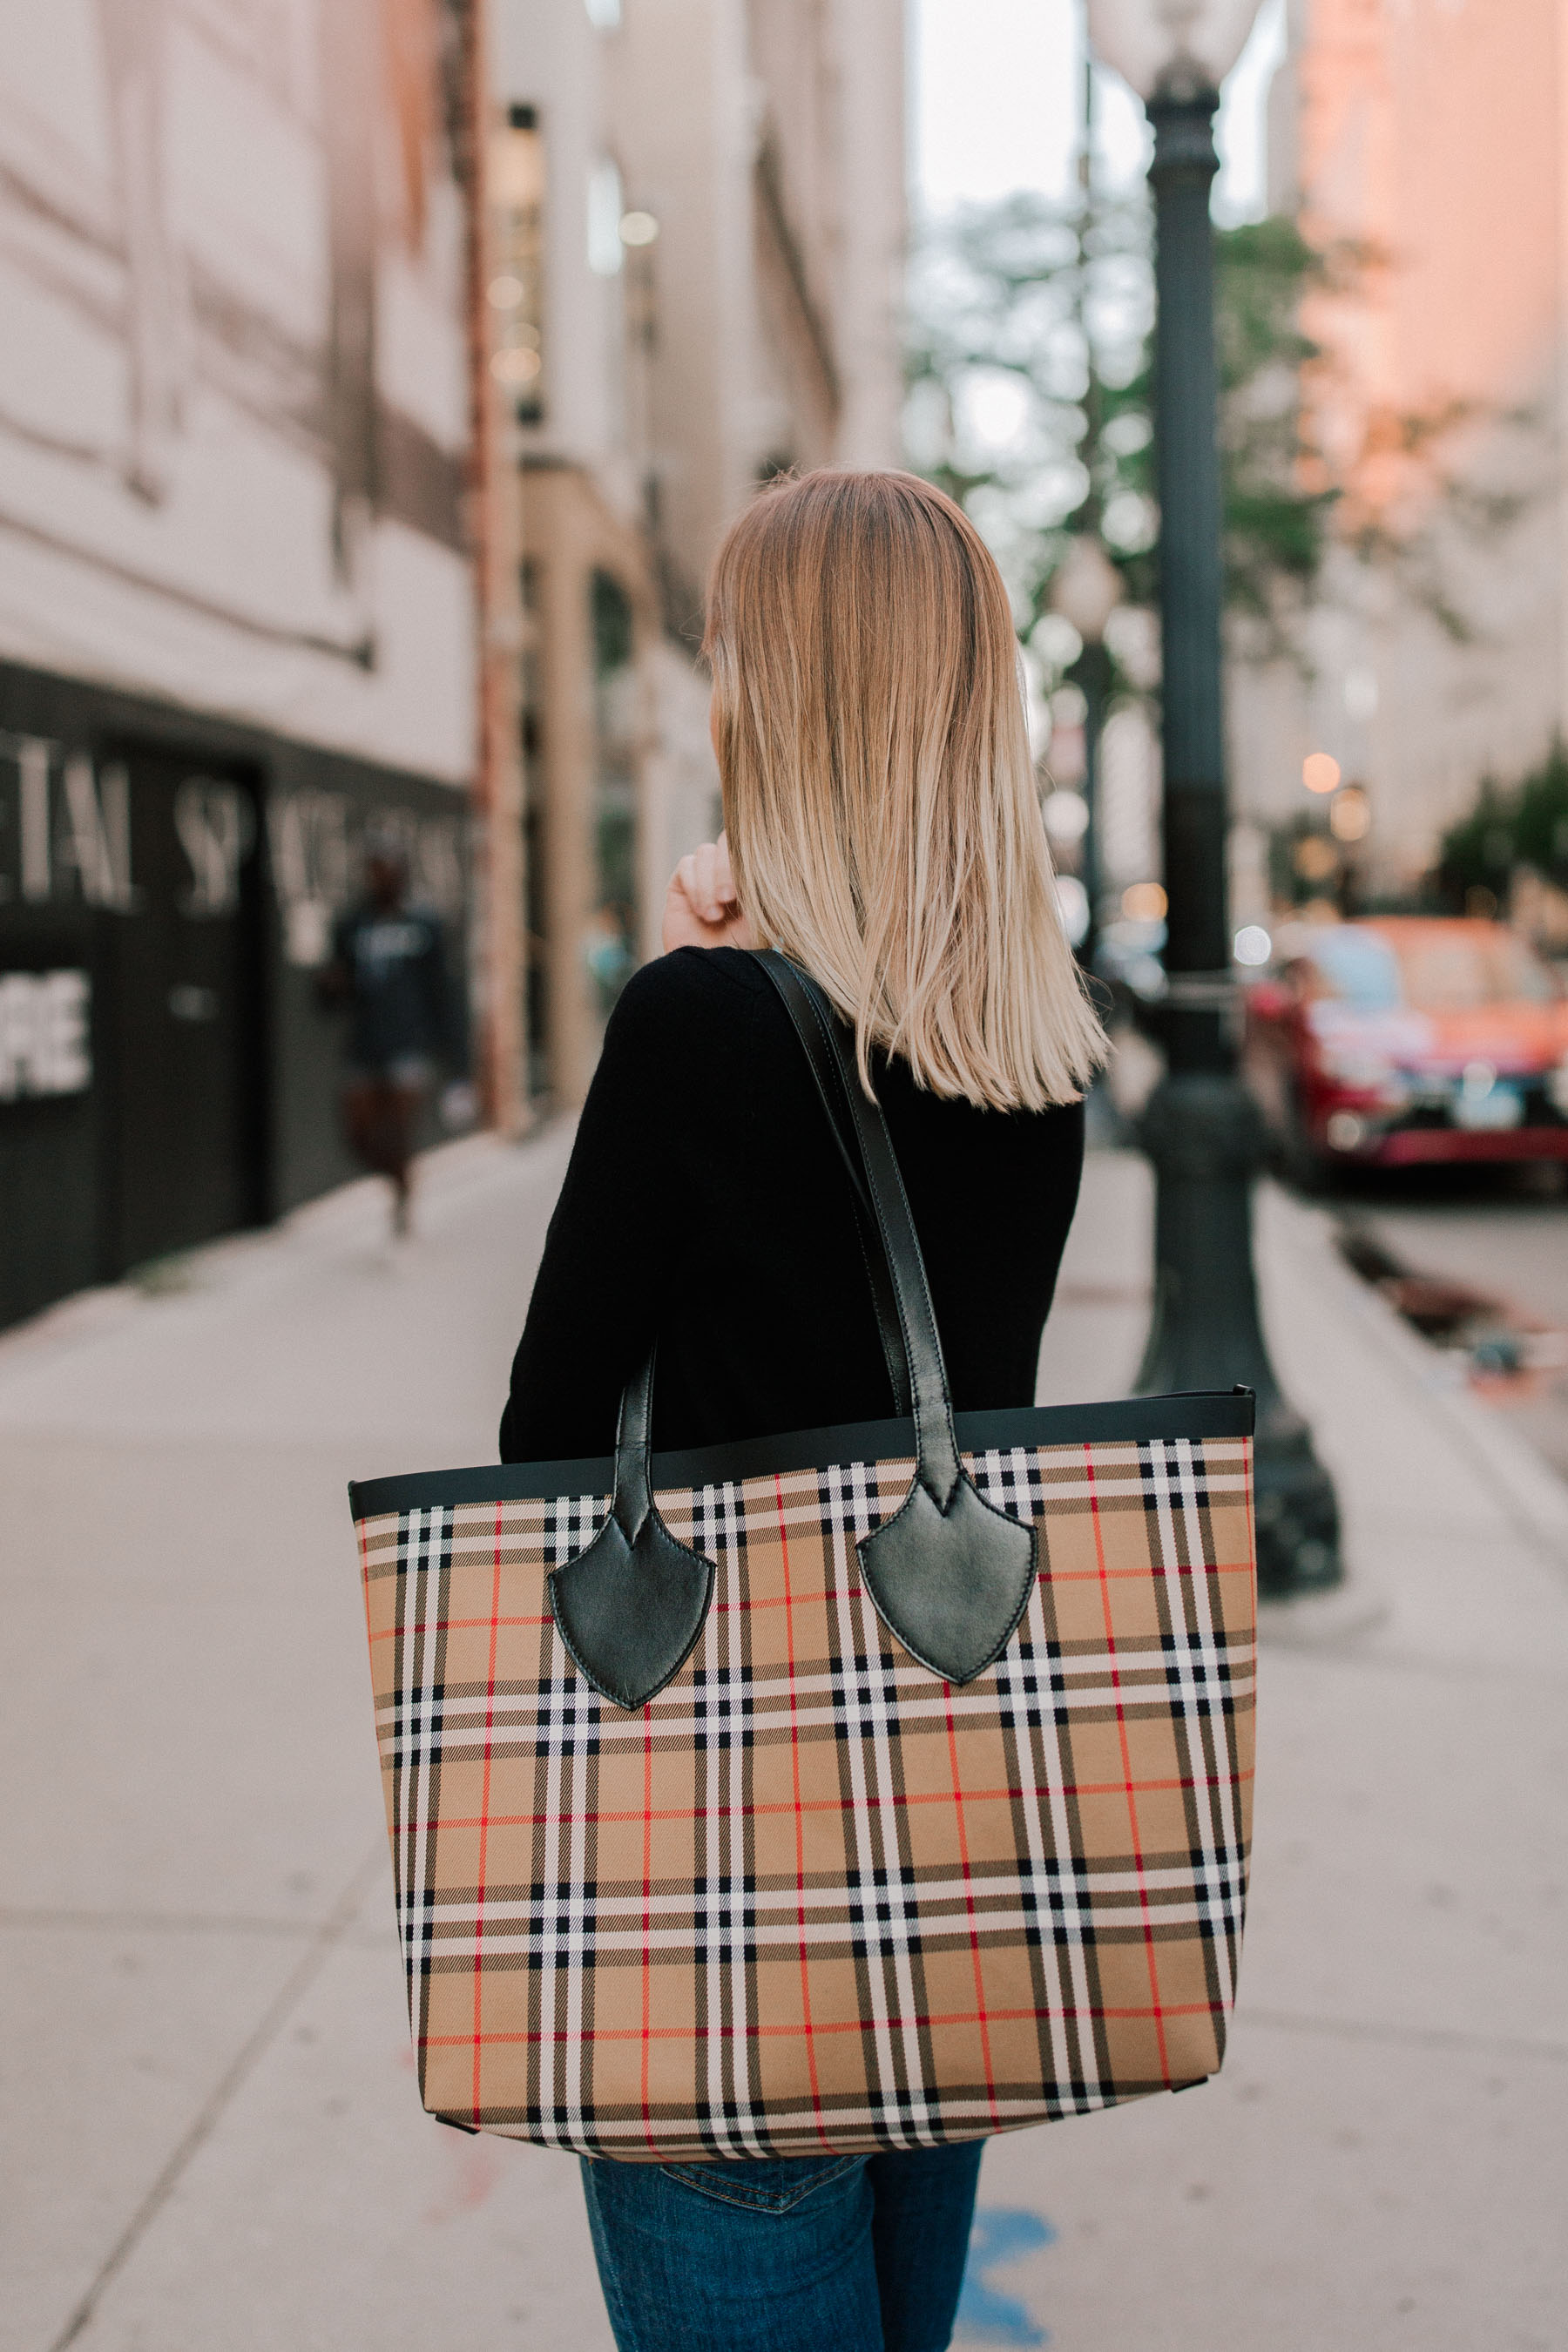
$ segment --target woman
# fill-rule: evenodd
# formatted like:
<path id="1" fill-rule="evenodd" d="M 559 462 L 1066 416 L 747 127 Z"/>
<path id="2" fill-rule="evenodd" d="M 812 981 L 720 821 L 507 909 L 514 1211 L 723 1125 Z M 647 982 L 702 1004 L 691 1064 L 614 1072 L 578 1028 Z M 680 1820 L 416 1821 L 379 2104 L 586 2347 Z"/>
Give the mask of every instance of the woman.
<path id="1" fill-rule="evenodd" d="M 847 1177 L 789 1016 L 745 948 L 773 944 L 815 976 L 855 1030 L 863 1079 L 885 1109 L 925 1260 L 956 1409 L 1031 1404 L 1038 1349 L 1080 1177 L 1083 1087 L 1103 1048 L 1060 926 L 1026 733 L 1009 601 L 991 557 L 958 507 L 904 474 L 817 472 L 761 494 L 729 534 L 713 571 L 707 638 L 726 836 L 683 861 L 669 888 L 662 958 L 633 977 L 612 1017 L 539 1272 L 500 1433 L 503 1460 L 559 1460 L 609 1452 L 621 1388 L 658 1339 L 655 1446 L 681 1448 L 885 1417 L 893 1408 Z M 872 2156 L 677 2165 L 584 2162 L 586 2197 L 601 2277 L 620 2352 L 936 2352 L 948 2343 L 963 2275 L 981 2143 Z"/>

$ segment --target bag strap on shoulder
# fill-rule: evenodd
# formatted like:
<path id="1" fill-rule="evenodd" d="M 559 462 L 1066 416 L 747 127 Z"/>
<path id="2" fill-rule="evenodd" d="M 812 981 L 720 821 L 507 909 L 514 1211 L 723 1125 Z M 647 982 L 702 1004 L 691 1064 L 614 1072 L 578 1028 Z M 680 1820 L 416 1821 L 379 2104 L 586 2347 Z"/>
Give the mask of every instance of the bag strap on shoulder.
<path id="1" fill-rule="evenodd" d="M 777 950 L 752 950 L 753 956 L 776 990 L 803 1048 L 854 1194 L 858 1226 L 884 1358 L 898 1418 L 910 1415 L 912 1402 L 908 1356 L 897 1292 L 855 1128 L 851 1092 L 860 1092 L 858 1076 L 851 1062 L 847 1076 L 834 1041 L 839 1024 L 821 989 Z"/>
<path id="2" fill-rule="evenodd" d="M 846 1108 L 878 1238 L 884 1290 L 891 1293 L 908 1404 L 900 1406 L 914 1418 L 919 1480 L 944 1512 L 962 1471 L 945 1367 L 921 1248 L 885 1116 L 861 1085 L 851 1036 L 817 982 L 776 950 L 753 950 L 789 1011 L 833 1118 L 832 1101 L 818 1068 L 818 1052 L 825 1055 L 837 1076 L 838 1097 Z M 889 1349 L 891 1334 L 884 1324 L 884 1349 Z"/>

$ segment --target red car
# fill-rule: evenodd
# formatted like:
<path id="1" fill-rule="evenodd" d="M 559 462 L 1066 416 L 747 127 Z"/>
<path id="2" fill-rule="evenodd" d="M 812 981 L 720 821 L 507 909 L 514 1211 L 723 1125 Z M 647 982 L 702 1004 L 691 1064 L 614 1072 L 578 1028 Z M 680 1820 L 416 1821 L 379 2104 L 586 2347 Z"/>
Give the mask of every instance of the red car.
<path id="1" fill-rule="evenodd" d="M 1247 989 L 1245 1066 L 1289 1168 L 1300 1177 L 1321 1176 L 1335 1166 L 1568 1159 L 1568 999 L 1553 969 L 1505 927 L 1483 919 L 1392 918 L 1339 924 L 1291 926 L 1276 938 L 1274 968 Z"/>

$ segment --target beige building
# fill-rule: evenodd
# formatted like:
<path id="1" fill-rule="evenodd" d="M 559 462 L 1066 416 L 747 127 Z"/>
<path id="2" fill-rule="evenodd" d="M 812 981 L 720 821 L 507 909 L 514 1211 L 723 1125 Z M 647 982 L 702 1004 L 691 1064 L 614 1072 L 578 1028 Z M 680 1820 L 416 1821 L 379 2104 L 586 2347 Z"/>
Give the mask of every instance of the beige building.
<path id="1" fill-rule="evenodd" d="M 901 0 L 497 0 L 493 37 L 500 227 L 492 292 L 499 375 L 513 405 L 525 541 L 524 750 L 530 946 L 529 1083 L 535 1097 L 566 1104 L 582 1098 L 613 999 L 634 964 L 653 951 L 670 866 L 717 824 L 717 778 L 706 736 L 707 689 L 695 667 L 706 572 L 721 532 L 760 482 L 790 465 L 897 463 L 900 396 L 900 272 L 905 229 Z"/>
<path id="2" fill-rule="evenodd" d="M 1307 383 L 1309 427 L 1339 488 L 1338 541 L 1304 639 L 1311 675 L 1235 669 L 1231 747 L 1239 806 L 1273 824 L 1307 807 L 1302 759 L 1324 751 L 1369 793 L 1373 826 L 1362 855 L 1373 885 L 1407 887 L 1428 863 L 1441 830 L 1469 806 L 1483 775 L 1512 780 L 1568 729 L 1568 465 L 1564 461 L 1568 247 L 1568 0 L 1289 0 L 1290 51 L 1270 103 L 1271 208 L 1297 212 L 1314 244 L 1360 251 L 1349 292 L 1311 301 L 1306 323 L 1326 355 Z"/>

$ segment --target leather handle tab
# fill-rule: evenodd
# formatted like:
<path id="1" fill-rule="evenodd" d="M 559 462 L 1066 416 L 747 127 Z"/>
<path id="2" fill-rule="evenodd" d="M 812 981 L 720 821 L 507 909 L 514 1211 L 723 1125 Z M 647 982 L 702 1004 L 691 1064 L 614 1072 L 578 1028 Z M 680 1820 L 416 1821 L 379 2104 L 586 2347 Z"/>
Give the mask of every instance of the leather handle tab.
<path id="1" fill-rule="evenodd" d="M 563 1643 L 579 1671 L 599 1694 L 625 1710 L 640 1709 L 677 1675 L 699 1640 L 712 1600 L 714 1564 L 671 1537 L 654 1502 L 651 1475 L 651 1406 L 655 1355 L 653 1349 L 624 1390 L 619 1412 L 611 1508 L 598 1533 L 584 1551 L 548 1578 L 552 1613 Z"/>

